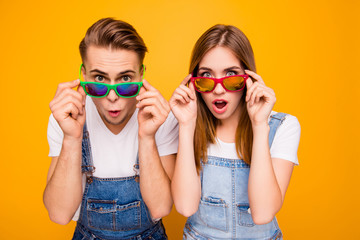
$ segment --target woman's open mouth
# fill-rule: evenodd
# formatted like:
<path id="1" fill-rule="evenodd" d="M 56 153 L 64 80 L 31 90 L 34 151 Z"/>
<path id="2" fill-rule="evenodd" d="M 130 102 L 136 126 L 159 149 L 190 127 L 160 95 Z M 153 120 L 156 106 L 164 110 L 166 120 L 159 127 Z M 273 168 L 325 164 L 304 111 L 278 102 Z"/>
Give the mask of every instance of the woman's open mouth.
<path id="1" fill-rule="evenodd" d="M 225 112 L 227 108 L 228 102 L 225 100 L 221 99 L 217 99 L 212 102 L 213 106 L 213 110 L 217 113 L 220 114 Z"/>

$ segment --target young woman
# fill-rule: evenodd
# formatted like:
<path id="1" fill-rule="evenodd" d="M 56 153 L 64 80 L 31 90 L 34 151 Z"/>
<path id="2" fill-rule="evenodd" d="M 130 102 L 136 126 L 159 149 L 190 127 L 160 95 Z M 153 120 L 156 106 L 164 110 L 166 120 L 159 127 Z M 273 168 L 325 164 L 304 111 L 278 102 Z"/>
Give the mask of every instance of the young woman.
<path id="1" fill-rule="evenodd" d="M 179 146 L 175 170 L 172 181 L 172 194 L 177 211 L 188 218 L 184 231 L 183 239 L 282 239 L 282 234 L 274 215 L 281 209 L 294 166 L 298 164 L 297 151 L 300 135 L 300 126 L 296 117 L 286 114 L 272 111 L 276 100 L 274 91 L 266 85 L 261 77 L 256 72 L 253 52 L 247 37 L 237 27 L 224 25 L 215 25 L 204 33 L 196 43 L 191 58 L 190 73 L 175 91 L 170 101 L 171 108 L 179 123 Z"/>

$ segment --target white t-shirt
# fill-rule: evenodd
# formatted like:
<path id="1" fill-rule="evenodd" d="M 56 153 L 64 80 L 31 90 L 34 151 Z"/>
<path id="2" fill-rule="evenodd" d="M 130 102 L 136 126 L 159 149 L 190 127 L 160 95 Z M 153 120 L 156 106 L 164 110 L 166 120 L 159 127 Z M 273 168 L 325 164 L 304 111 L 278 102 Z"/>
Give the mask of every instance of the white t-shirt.
<path id="1" fill-rule="evenodd" d="M 297 151 L 299 143 L 300 137 L 300 126 L 299 122 L 296 117 L 290 115 L 286 115 L 286 118 L 278 128 L 275 135 L 272 145 L 270 149 L 270 153 L 272 158 L 278 158 L 290 161 L 296 165 L 300 165 L 299 164 L 297 156 Z M 208 156 L 212 156 L 233 159 L 238 159 L 236 150 L 235 143 L 228 143 L 224 142 L 217 138 L 215 144 L 210 144 L 208 148 Z M 276 112 L 272 111 L 271 115 L 276 114 Z M 268 120 L 270 122 L 270 116 Z"/>
<path id="2" fill-rule="evenodd" d="M 107 128 L 97 111 L 96 107 L 91 98 L 87 96 L 85 108 L 86 110 L 86 122 L 89 133 L 93 160 L 93 163 L 96 169 L 93 175 L 100 178 L 121 177 L 126 177 L 135 175 L 133 168 L 136 161 L 138 150 L 138 123 L 137 119 L 138 109 L 136 109 L 134 113 L 126 125 L 119 134 L 115 135 Z M 159 128 L 155 136 L 156 143 L 158 150 L 159 156 L 164 156 L 177 153 L 178 145 L 178 123 L 171 111 L 165 122 Z M 62 147 L 63 133 L 59 125 L 51 113 L 49 120 L 47 136 L 50 148 L 49 157 L 59 156 Z M 79 208 L 73 219 L 77 221 L 79 213 Z M 83 186 L 85 186 L 85 178 L 83 178 Z"/>

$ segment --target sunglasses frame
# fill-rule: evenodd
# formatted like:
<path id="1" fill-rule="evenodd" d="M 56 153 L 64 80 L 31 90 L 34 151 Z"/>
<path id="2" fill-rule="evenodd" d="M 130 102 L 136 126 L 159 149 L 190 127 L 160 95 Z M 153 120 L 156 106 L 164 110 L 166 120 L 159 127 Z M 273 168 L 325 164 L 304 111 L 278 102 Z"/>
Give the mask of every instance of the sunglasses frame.
<path id="1" fill-rule="evenodd" d="M 246 81 L 249 77 L 249 75 L 245 74 L 242 75 L 236 75 L 228 76 L 221 78 L 202 77 L 193 77 L 190 79 L 194 86 L 195 90 L 201 93 L 209 93 L 213 92 L 219 82 L 225 90 L 229 92 L 236 92 L 240 91 L 244 89 L 246 85 Z M 241 89 L 237 90 L 230 90 L 225 87 L 224 82 L 223 84 L 224 79 L 231 78 L 233 77 L 242 77 L 244 80 L 244 85 Z M 215 82 L 214 86 L 210 91 L 206 91 L 206 92 L 198 90 L 198 89 L 195 84 L 195 80 L 197 79 L 209 79 L 214 81 Z"/>
<path id="2" fill-rule="evenodd" d="M 130 98 L 134 97 L 138 95 L 140 91 L 140 89 L 143 85 L 143 82 L 128 82 L 115 84 L 111 84 L 96 82 L 82 81 L 81 79 L 80 84 L 83 88 L 85 93 L 89 96 L 95 98 L 101 98 L 105 97 L 109 94 L 110 90 L 114 90 L 116 94 L 120 97 L 125 98 Z M 94 96 L 89 94 L 86 90 L 85 85 L 88 84 L 93 84 L 97 85 L 106 86 L 107 88 L 107 93 L 102 96 Z M 129 84 L 134 84 L 138 86 L 138 90 L 135 95 L 129 96 L 124 96 L 119 94 L 117 90 L 118 85 L 119 86 L 126 85 L 131 85 Z M 142 65 L 143 69 L 143 73 L 142 80 L 144 79 L 145 71 L 146 69 L 144 64 Z M 83 62 L 80 66 L 79 77 L 80 80 L 81 78 L 81 71 L 83 66 Z"/>

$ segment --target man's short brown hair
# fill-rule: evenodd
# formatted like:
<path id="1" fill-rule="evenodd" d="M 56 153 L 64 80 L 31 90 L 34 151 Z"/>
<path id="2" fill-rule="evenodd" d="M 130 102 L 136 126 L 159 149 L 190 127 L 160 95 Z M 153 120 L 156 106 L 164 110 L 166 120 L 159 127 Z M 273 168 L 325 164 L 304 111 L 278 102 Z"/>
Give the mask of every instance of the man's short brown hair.
<path id="1" fill-rule="evenodd" d="M 133 26 L 123 21 L 110 18 L 104 18 L 99 20 L 90 27 L 87 31 L 85 36 L 81 42 L 79 47 L 81 56 L 83 63 L 86 59 L 86 55 L 87 49 L 90 45 L 101 47 L 107 47 L 115 49 L 121 49 L 132 50 L 136 52 L 139 56 L 140 66 L 143 62 L 143 60 L 147 51 L 147 48 L 143 40 L 133 27 Z"/>

